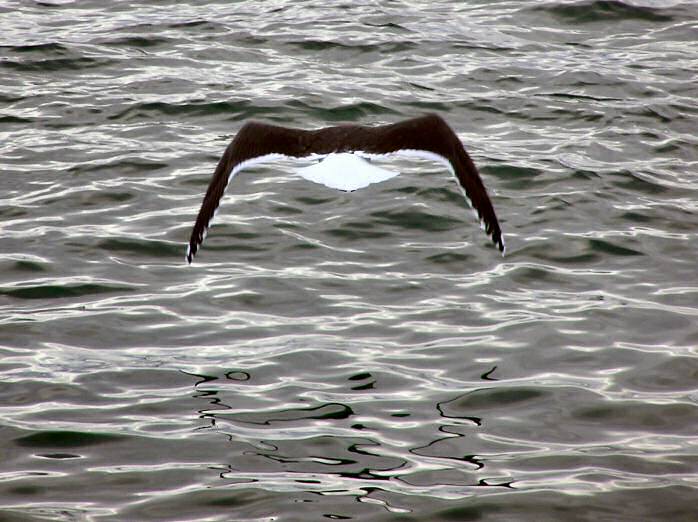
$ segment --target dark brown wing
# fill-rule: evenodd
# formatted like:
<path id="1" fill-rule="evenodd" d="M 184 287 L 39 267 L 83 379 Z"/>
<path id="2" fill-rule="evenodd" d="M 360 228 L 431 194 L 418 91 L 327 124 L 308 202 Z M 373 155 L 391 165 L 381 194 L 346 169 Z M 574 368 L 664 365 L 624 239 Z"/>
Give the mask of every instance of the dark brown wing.
<path id="1" fill-rule="evenodd" d="M 309 155 L 313 152 L 304 152 L 300 138 L 306 131 L 264 124 L 256 122 L 248 122 L 240 130 L 226 149 L 217 166 L 212 177 L 195 222 L 190 238 L 186 256 L 187 262 L 190 264 L 203 241 L 210 223 L 219 205 L 231 176 L 244 167 L 246 162 L 276 154 L 299 157 Z"/>
<path id="2" fill-rule="evenodd" d="M 477 213 L 487 233 L 500 251 L 504 252 L 505 248 L 501 230 L 493 206 L 477 169 L 457 136 L 441 117 L 434 114 L 383 126 L 371 127 L 350 126 L 344 127 L 333 127 L 310 132 L 310 137 L 321 138 L 326 142 L 328 137 L 342 137 L 342 151 L 361 151 L 376 154 L 383 154 L 405 150 L 423 151 L 438 155 L 449 162 L 460 185 L 465 193 L 466 198 Z"/>
<path id="3" fill-rule="evenodd" d="M 219 204 L 231 176 L 245 167 L 246 163 L 267 156 L 280 155 L 298 157 L 336 152 L 363 152 L 371 154 L 388 154 L 403 150 L 424 151 L 445 159 L 451 166 L 457 179 L 467 198 L 484 224 L 485 231 L 503 253 L 504 245 L 501 230 L 491 202 L 476 168 L 459 139 L 442 118 L 436 115 L 428 115 L 392 124 L 372 127 L 356 125 L 344 125 L 309 131 L 251 122 L 244 125 L 226 149 L 215 170 L 192 231 L 186 257 L 190 264 L 204 238 L 208 227 Z"/>

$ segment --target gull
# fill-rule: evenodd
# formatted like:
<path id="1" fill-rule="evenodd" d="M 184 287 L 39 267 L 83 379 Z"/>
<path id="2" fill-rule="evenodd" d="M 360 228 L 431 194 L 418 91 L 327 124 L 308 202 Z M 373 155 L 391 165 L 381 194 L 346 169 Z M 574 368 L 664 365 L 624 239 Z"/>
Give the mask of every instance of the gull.
<path id="1" fill-rule="evenodd" d="M 430 159 L 443 164 L 455 177 L 467 201 L 473 209 L 486 233 L 498 249 L 504 254 L 505 244 L 498 220 L 486 189 L 475 165 L 457 136 L 444 119 L 434 113 L 386 125 L 370 126 L 347 124 L 309 130 L 272 125 L 253 121 L 245 123 L 227 147 L 214 172 L 193 227 L 186 253 L 186 260 L 190 264 L 203 242 L 209 227 L 226 189 L 233 177 L 242 170 L 264 162 L 286 158 L 300 158 L 320 161 L 310 166 L 299 169 L 298 174 L 305 179 L 344 191 L 353 191 L 392 178 L 400 173 L 371 165 L 370 160 L 394 155 Z"/>

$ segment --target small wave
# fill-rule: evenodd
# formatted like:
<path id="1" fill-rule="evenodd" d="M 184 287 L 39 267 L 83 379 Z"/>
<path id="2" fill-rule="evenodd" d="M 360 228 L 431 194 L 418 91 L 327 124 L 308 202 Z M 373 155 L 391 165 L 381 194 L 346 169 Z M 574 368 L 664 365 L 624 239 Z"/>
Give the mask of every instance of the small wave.
<path id="1" fill-rule="evenodd" d="M 0 295 L 4 295 L 20 299 L 56 299 L 78 297 L 97 294 L 120 292 L 130 292 L 132 288 L 122 285 L 114 285 L 86 283 L 84 284 L 68 284 L 64 285 L 56 284 L 45 284 L 25 285 L 18 287 L 0 288 Z"/>
<path id="2" fill-rule="evenodd" d="M 13 444 L 22 447 L 42 449 L 49 448 L 71 448 L 88 447 L 121 441 L 126 437 L 114 434 L 60 430 L 52 430 L 50 431 L 40 431 L 15 439 Z"/>
<path id="3" fill-rule="evenodd" d="M 568 4 L 551 4 L 530 8 L 534 11 L 543 11 L 570 23 L 581 24 L 599 22 L 611 22 L 623 20 L 642 20 L 654 22 L 664 22 L 671 21 L 674 17 L 665 10 L 651 5 L 639 5 L 639 2 L 600 0 L 590 0 Z"/>

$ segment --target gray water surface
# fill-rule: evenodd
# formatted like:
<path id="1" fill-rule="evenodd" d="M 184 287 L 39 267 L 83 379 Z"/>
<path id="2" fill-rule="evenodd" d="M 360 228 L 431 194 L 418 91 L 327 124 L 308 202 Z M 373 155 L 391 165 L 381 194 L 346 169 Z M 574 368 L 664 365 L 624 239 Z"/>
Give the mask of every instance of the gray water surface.
<path id="1" fill-rule="evenodd" d="M 249 521 L 421 521 L 696 520 L 698 501 L 698 126 L 698 3 L 676 1 L 480 2 L 141 2 L 71 1 L 0 1 L 0 520 Z M 215 164 L 231 138 L 248 118 L 309 129 L 342 123 L 380 124 L 435 111 L 452 125 L 480 169 L 508 241 L 504 258 L 479 228 L 450 175 L 436 162 L 392 162 L 403 175 L 353 193 L 340 192 L 299 179 L 291 161 L 269 164 L 238 174 L 192 267 L 184 262 L 185 245 Z"/>

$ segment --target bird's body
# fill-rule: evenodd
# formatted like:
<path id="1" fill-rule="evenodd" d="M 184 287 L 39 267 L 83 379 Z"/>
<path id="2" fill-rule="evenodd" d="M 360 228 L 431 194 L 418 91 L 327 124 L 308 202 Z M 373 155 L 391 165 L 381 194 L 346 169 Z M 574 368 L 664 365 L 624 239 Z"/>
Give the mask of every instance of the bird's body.
<path id="1" fill-rule="evenodd" d="M 388 155 L 417 156 L 439 161 L 447 166 L 455 176 L 466 197 L 482 222 L 486 232 L 503 253 L 504 244 L 499 224 L 489 197 L 476 168 L 459 139 L 443 119 L 436 115 L 427 115 L 391 124 L 378 126 L 342 125 L 313 130 L 305 130 L 251 122 L 246 123 L 227 147 L 215 170 L 194 225 L 187 251 L 187 261 L 190 263 L 204 239 L 206 232 L 228 184 L 234 175 L 243 169 L 262 162 L 285 157 L 323 159 L 320 163 L 298 170 L 303 178 L 341 190 L 353 190 L 394 177 L 397 173 L 367 163 L 366 159 Z"/>
<path id="2" fill-rule="evenodd" d="M 371 164 L 359 153 L 332 153 L 320 159 L 320 161 L 296 171 L 300 176 L 307 180 L 324 185 L 328 187 L 344 191 L 353 191 L 368 186 L 369 184 L 381 182 L 396 176 L 399 172 L 384 169 Z"/>

